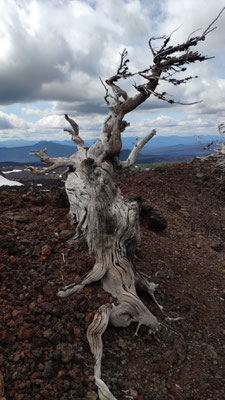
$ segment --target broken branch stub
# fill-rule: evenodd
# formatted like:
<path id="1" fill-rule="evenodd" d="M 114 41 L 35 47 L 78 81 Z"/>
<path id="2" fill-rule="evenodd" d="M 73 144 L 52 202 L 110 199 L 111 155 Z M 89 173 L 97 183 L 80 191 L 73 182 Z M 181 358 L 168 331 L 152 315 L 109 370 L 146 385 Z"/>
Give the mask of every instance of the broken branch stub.
<path id="1" fill-rule="evenodd" d="M 212 146 L 214 143 L 214 141 L 211 142 L 205 145 L 204 145 L 199 137 L 198 136 L 198 140 L 201 145 L 203 148 L 205 150 L 212 153 L 210 155 L 202 158 L 203 160 L 207 158 L 213 158 L 215 161 L 215 165 L 223 169 L 225 168 L 225 142 L 221 143 L 216 143 L 217 145 L 216 147 L 212 147 Z M 223 139 L 224 137 L 225 139 L 225 125 L 224 123 L 220 123 L 217 128 L 219 133 Z"/>

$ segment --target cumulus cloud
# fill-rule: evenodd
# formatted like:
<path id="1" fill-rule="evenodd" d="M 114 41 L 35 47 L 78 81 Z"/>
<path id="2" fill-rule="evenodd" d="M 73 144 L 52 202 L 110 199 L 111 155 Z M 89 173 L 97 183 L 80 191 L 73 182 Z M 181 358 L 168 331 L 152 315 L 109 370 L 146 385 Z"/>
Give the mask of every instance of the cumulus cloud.
<path id="1" fill-rule="evenodd" d="M 21 129 L 28 129 L 31 125 L 30 123 L 20 118 L 15 114 L 11 113 L 12 114 L 7 114 L 1 111 L 0 112 L 0 129 L 12 129 L 16 128 Z"/>
<path id="2" fill-rule="evenodd" d="M 6 116 L 3 115 L 2 116 L 0 112 L 0 130 L 5 130 L 14 128 L 13 127 L 13 126 Z"/>
<path id="3" fill-rule="evenodd" d="M 185 41 L 190 33 L 199 28 L 203 31 L 224 5 L 224 0 L 219 0 L 215 3 L 202 0 L 164 0 L 160 2 L 156 0 L 78 0 L 5 0 L 0 3 L 1 22 L 0 29 L 0 105 L 41 101 L 53 102 L 52 109 L 42 110 L 34 106 L 22 107 L 21 112 L 24 116 L 40 116 L 40 120 L 30 125 L 20 118 L 17 122 L 6 116 L 0 118 L 0 131 L 9 130 L 16 122 L 16 129 L 20 129 L 20 133 L 46 134 L 65 127 L 62 114 L 69 113 L 81 122 L 84 133 L 91 135 L 99 129 L 107 110 L 104 100 L 105 91 L 99 80 L 99 75 L 104 79 L 116 72 L 119 60 L 119 53 L 125 46 L 128 50 L 131 70 L 140 70 L 150 65 L 152 60 L 148 45 L 148 37 L 169 34 L 180 26 L 172 36 L 172 43 Z M 217 29 L 207 36 L 206 40 L 199 45 L 199 51 L 215 58 L 206 62 L 189 67 L 188 75 L 199 75 L 200 78 L 189 82 L 184 86 L 176 88 L 160 84 L 159 91 L 167 91 L 169 97 L 176 101 L 189 102 L 203 99 L 203 102 L 185 109 L 187 124 L 182 124 L 185 131 L 203 129 L 198 118 L 205 121 L 205 130 L 225 118 L 225 106 L 224 91 L 225 87 L 224 70 L 224 14 L 216 23 Z M 148 127 L 146 116 L 159 113 L 159 118 L 149 119 L 164 131 L 167 127 L 181 129 L 182 125 L 171 120 L 165 113 L 184 111 L 184 107 L 172 106 L 155 98 L 151 98 L 137 110 Z M 126 88 L 132 88 L 133 80 L 124 83 Z M 140 128 L 134 121 L 132 130 Z M 189 116 L 193 116 L 191 128 Z"/>
<path id="4" fill-rule="evenodd" d="M 26 107 L 22 107 L 21 109 L 21 113 L 27 115 L 31 115 L 35 116 L 34 115 L 38 116 L 47 115 L 51 113 L 51 110 L 49 109 L 44 109 L 44 110 L 37 108 Z"/>

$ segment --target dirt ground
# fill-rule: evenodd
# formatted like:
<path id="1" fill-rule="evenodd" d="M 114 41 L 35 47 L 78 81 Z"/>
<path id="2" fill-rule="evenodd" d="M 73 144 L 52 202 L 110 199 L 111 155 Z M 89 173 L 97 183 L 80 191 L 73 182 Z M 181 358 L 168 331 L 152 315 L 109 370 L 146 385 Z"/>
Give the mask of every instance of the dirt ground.
<path id="1" fill-rule="evenodd" d="M 156 291 L 157 300 L 164 306 L 162 314 L 152 300 L 141 293 L 140 297 L 161 322 L 161 328 L 156 336 L 148 335 L 147 327 L 141 326 L 138 337 L 134 336 L 136 327 L 134 323 L 127 328 L 116 328 L 109 326 L 103 336 L 104 352 L 102 367 L 102 377 L 118 400 L 132 399 L 145 400 L 221 400 L 225 398 L 224 352 L 225 346 L 224 302 L 225 252 L 225 182 L 223 173 L 214 167 L 213 163 L 195 161 L 189 164 L 179 164 L 147 171 L 118 176 L 118 184 L 125 197 L 137 199 L 140 205 L 141 244 L 136 248 L 135 261 L 138 268 L 150 276 L 159 285 Z M 92 268 L 94 261 L 88 254 L 85 247 L 73 248 L 67 243 L 73 232 L 67 220 L 68 202 L 63 188 L 51 187 L 46 191 L 26 186 L 12 189 L 2 187 L 0 191 L 0 247 L 0 399 L 31 400 L 54 400 L 97 399 L 97 393 L 93 378 L 93 362 L 86 336 L 86 331 L 97 307 L 112 299 L 101 288 L 100 284 L 94 284 L 65 299 L 56 298 L 56 293 L 59 288 L 74 281 L 79 282 L 83 275 Z M 158 217 L 155 222 L 151 213 L 153 208 Z M 172 322 L 169 318 L 178 318 Z"/>

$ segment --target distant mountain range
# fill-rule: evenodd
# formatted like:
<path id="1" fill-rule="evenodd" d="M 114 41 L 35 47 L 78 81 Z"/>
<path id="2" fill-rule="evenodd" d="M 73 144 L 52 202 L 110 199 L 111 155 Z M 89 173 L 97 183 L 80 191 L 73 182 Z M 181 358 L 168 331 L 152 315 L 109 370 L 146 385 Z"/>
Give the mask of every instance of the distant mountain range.
<path id="1" fill-rule="evenodd" d="M 198 142 L 196 136 L 170 136 L 166 137 L 160 136 L 156 136 L 146 146 L 137 157 L 137 163 L 148 163 L 167 160 L 179 160 L 191 158 L 198 156 L 206 155 L 206 153 Z M 24 141 L 7 141 L 0 143 L 0 161 L 1 165 L 10 162 L 27 164 L 31 164 L 39 162 L 39 159 L 29 154 L 31 150 L 42 150 L 47 147 L 47 154 L 51 157 L 68 157 L 77 150 L 76 145 L 73 145 L 71 141 L 58 142 L 42 141 L 37 143 Z M 135 137 L 130 137 L 128 138 L 123 138 L 123 147 L 124 149 L 121 153 L 121 160 L 126 159 L 129 154 L 130 150 L 136 142 Z M 205 136 L 200 139 L 206 144 L 213 140 L 218 142 L 219 136 Z M 87 146 L 89 146 L 95 141 L 86 141 Z M 21 145 L 23 142 L 25 145 Z"/>
<path id="2" fill-rule="evenodd" d="M 145 148 L 154 148 L 171 146 L 178 145 L 196 145 L 198 142 L 197 135 L 187 136 L 178 136 L 174 135 L 166 136 L 156 136 L 152 139 L 146 144 Z M 0 142 L 0 148 L 4 147 L 8 148 L 19 147 L 31 146 L 35 145 L 38 141 L 18 140 L 8 140 Z M 140 137 L 122 137 L 123 148 L 128 149 L 132 149 L 135 144 Z M 204 144 L 213 141 L 221 140 L 221 137 L 218 135 L 202 135 L 200 137 Z M 72 140 L 56 141 L 52 140 L 51 143 L 55 143 L 68 146 L 73 146 Z M 97 139 L 90 140 L 85 140 L 85 143 L 88 147 L 92 145 Z M 47 140 L 45 143 L 49 143 Z"/>

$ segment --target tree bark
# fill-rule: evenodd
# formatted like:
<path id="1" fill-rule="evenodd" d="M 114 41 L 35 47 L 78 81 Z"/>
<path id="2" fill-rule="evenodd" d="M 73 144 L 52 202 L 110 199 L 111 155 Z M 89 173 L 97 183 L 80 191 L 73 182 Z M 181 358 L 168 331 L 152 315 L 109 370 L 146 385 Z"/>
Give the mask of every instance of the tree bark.
<path id="1" fill-rule="evenodd" d="M 115 304 L 107 305 L 97 312 L 97 316 L 92 323 L 88 330 L 88 339 L 96 361 L 95 374 L 96 383 L 98 387 L 100 399 L 115 399 L 101 380 L 100 367 L 100 362 L 102 351 L 101 335 L 104 331 L 102 325 L 106 328 L 108 321 L 114 326 L 126 327 L 133 321 L 138 322 L 136 334 L 141 324 L 149 326 L 150 332 L 158 331 L 159 325 L 157 320 L 141 301 L 137 295 L 136 288 L 136 282 L 143 281 L 143 286 L 153 297 L 154 286 L 146 285 L 147 279 L 137 273 L 132 262 L 132 257 L 136 244 L 140 241 L 139 224 L 139 212 L 137 203 L 123 198 L 120 191 L 114 180 L 113 166 L 106 162 L 99 166 L 96 161 L 99 157 L 99 149 L 96 144 L 96 152 L 90 149 L 92 157 L 84 158 L 74 172 L 70 173 L 65 184 L 70 204 L 70 215 L 78 224 L 73 241 L 85 238 L 87 242 L 90 254 L 95 257 L 96 262 L 93 268 L 78 285 L 69 285 L 58 292 L 58 297 L 66 297 L 94 281 L 102 280 L 102 287 L 115 298 Z"/>

